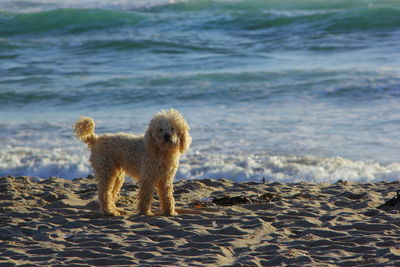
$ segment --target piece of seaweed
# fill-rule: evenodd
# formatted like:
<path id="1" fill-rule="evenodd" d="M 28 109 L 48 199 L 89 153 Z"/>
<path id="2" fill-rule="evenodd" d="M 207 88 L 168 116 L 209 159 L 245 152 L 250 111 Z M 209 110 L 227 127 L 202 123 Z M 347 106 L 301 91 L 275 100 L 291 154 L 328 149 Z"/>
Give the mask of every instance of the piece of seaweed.
<path id="1" fill-rule="evenodd" d="M 281 199 L 281 195 L 276 194 L 267 193 L 260 196 L 225 196 L 220 198 L 216 198 L 212 201 L 214 204 L 226 206 L 245 204 L 249 204 L 253 203 L 257 204 L 264 203 L 268 203 L 272 201 L 277 201 Z"/>
<path id="2" fill-rule="evenodd" d="M 387 201 L 383 204 L 378 207 L 380 209 L 389 209 L 394 207 L 399 204 L 400 206 L 400 190 L 398 190 L 396 196 L 391 199 Z"/>

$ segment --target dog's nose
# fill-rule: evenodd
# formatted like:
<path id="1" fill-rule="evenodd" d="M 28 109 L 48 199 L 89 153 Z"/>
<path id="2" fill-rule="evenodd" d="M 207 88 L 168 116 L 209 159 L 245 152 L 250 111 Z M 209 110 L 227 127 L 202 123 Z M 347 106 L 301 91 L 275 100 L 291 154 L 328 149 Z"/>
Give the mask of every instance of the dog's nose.
<path id="1" fill-rule="evenodd" d="M 170 135 L 168 134 L 166 134 L 162 137 L 166 140 L 169 140 L 170 139 Z"/>

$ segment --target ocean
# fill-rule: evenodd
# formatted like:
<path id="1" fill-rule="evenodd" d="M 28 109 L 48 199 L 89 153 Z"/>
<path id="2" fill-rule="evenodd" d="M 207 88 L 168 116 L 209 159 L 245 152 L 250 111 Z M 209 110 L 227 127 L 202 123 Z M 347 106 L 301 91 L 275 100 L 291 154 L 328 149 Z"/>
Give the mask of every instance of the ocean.
<path id="1" fill-rule="evenodd" d="M 191 127 L 193 143 L 189 152 L 183 155 L 176 179 L 224 178 L 236 181 L 301 182 L 334 182 L 341 180 L 364 182 L 393 181 L 400 179 L 400 0 L 201 0 L 185 1 L 149 0 L 145 1 L 123 0 L 0 0 L 0 175 L 76 178 L 86 176 L 91 173 L 86 146 L 76 140 L 72 133 L 72 125 L 81 115 L 93 117 L 96 122 L 96 133 L 118 132 L 143 133 L 151 117 L 162 109 L 175 108 L 184 115 Z"/>

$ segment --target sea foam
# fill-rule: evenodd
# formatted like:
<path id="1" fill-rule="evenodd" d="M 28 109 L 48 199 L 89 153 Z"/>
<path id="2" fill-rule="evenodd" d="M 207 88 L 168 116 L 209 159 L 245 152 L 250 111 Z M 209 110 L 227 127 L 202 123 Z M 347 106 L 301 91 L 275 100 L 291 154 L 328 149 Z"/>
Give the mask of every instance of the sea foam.
<path id="1" fill-rule="evenodd" d="M 10 175 L 19 176 L 32 176 L 44 178 L 53 177 L 60 177 L 70 179 L 80 177 L 86 177 L 89 173 L 89 169 L 87 153 L 83 151 L 79 151 L 76 153 L 67 152 L 58 148 L 52 149 L 25 147 L 9 147 L 0 151 L 0 176 Z"/>
<path id="2" fill-rule="evenodd" d="M 334 182 L 341 180 L 364 182 L 389 181 L 399 180 L 400 176 L 400 163 L 393 163 L 385 165 L 374 162 L 355 161 L 339 157 L 321 158 L 310 156 L 281 156 L 259 155 L 251 155 L 219 156 L 215 155 L 201 156 L 196 155 L 184 161 L 178 173 L 178 179 L 213 178 L 225 178 L 236 181 L 243 182 L 249 181 L 290 182 Z"/>
<path id="3" fill-rule="evenodd" d="M 223 178 L 239 182 L 253 181 L 258 182 L 264 181 L 269 182 L 335 182 L 339 180 L 362 182 L 393 181 L 400 179 L 400 163 L 382 164 L 374 162 L 355 161 L 339 157 L 321 158 L 310 156 L 279 156 L 248 154 L 239 154 L 233 155 L 205 153 L 200 154 L 192 153 L 183 156 L 176 178 L 178 180 L 184 179 Z M 67 150 L 58 148 L 9 147 L 0 151 L 0 176 L 11 174 L 15 176 L 32 176 L 44 178 L 55 176 L 70 179 L 87 176 L 92 172 L 89 162 L 89 153 L 85 147 Z"/>

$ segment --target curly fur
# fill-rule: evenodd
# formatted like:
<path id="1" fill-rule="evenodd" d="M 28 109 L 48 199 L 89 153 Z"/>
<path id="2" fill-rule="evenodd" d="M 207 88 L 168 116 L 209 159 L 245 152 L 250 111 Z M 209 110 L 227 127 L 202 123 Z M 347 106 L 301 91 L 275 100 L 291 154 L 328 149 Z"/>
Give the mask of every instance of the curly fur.
<path id="1" fill-rule="evenodd" d="M 153 117 L 144 135 L 135 135 L 123 133 L 111 134 L 106 134 L 98 136 L 94 133 L 95 123 L 91 118 L 83 117 L 74 124 L 74 132 L 77 138 L 88 145 L 91 151 L 90 161 L 98 184 L 99 201 L 101 209 L 105 215 L 119 216 L 124 213 L 121 209 L 117 209 L 115 203 L 125 178 L 125 174 L 137 180 L 139 186 L 138 203 L 138 210 L 140 215 L 151 215 L 151 203 L 156 190 L 159 196 L 161 211 L 166 215 L 171 216 L 176 215 L 173 193 L 173 180 L 179 164 L 180 155 L 188 149 L 191 143 L 191 137 L 189 133 L 189 126 L 181 114 L 173 109 L 161 111 Z"/>

